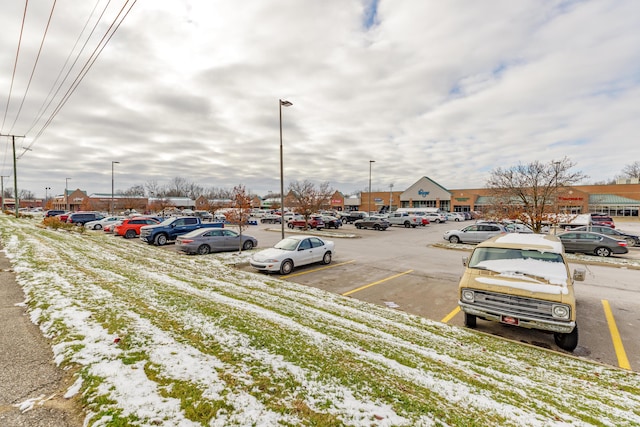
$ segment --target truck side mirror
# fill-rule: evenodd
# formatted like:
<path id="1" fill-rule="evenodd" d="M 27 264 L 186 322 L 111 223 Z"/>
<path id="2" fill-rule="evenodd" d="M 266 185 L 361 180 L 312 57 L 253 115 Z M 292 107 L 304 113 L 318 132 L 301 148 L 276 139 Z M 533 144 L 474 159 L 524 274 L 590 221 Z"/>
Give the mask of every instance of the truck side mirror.
<path id="1" fill-rule="evenodd" d="M 468 263 L 468 257 L 464 256 L 463 258 L 462 256 L 462 263 L 464 267 L 467 267 Z"/>
<path id="2" fill-rule="evenodd" d="M 582 268 L 578 268 L 574 270 L 574 272 L 573 277 L 574 281 L 584 281 L 586 276 L 586 270 Z"/>

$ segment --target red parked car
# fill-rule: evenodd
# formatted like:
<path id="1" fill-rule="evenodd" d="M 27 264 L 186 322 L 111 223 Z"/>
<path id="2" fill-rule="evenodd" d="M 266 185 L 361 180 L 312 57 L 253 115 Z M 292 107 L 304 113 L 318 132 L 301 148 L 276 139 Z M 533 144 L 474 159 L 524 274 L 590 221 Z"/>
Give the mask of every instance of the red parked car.
<path id="1" fill-rule="evenodd" d="M 133 217 L 129 218 L 123 219 L 121 223 L 117 223 L 114 227 L 114 234 L 128 238 L 134 238 L 140 235 L 140 230 L 142 226 L 159 224 L 159 221 L 151 218 L 145 217 Z"/>
<path id="2" fill-rule="evenodd" d="M 325 227 L 324 221 L 321 216 L 313 216 L 309 218 L 307 223 L 304 218 L 299 219 L 295 218 L 288 222 L 288 227 L 292 229 L 295 228 L 301 228 L 303 229 L 307 228 L 320 230 Z"/>

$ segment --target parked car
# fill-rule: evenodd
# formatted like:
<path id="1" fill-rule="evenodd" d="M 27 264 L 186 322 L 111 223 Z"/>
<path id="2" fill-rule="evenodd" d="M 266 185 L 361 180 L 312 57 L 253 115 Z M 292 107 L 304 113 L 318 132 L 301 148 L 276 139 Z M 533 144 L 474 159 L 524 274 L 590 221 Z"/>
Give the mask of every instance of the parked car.
<path id="1" fill-rule="evenodd" d="M 140 231 L 143 226 L 150 225 L 155 225 L 159 223 L 157 220 L 151 218 L 141 217 L 132 217 L 130 218 L 125 218 L 120 222 L 114 224 L 113 230 L 114 234 L 128 238 L 134 238 L 140 235 Z"/>
<path id="2" fill-rule="evenodd" d="M 480 243 L 492 237 L 509 232 L 503 225 L 495 223 L 482 223 L 480 224 L 475 224 L 467 226 L 460 230 L 450 230 L 444 233 L 443 238 L 452 243 Z"/>
<path id="3" fill-rule="evenodd" d="M 250 258 L 250 265 L 254 268 L 260 271 L 271 272 L 278 272 L 283 275 L 290 274 L 295 267 L 306 265 L 319 262 L 326 264 L 330 264 L 334 250 L 334 242 L 321 239 L 320 237 L 300 235 L 301 236 L 291 236 L 284 239 L 277 243 L 274 247 L 257 252 Z"/>
<path id="4" fill-rule="evenodd" d="M 590 231 L 610 236 L 614 238 L 626 240 L 628 247 L 640 246 L 640 236 L 633 234 L 628 233 L 606 226 L 583 226 L 572 229 L 572 231 Z"/>
<path id="5" fill-rule="evenodd" d="M 307 222 L 303 217 L 299 219 L 294 218 L 287 223 L 288 227 L 292 229 L 297 228 L 305 229 L 308 228 L 313 229 L 320 230 L 325 227 L 324 222 L 321 216 L 311 216 Z"/>
<path id="6" fill-rule="evenodd" d="M 228 229 L 221 229 L 201 228 L 182 235 L 178 236 L 176 240 L 176 248 L 181 251 L 190 254 L 198 254 L 203 255 L 211 252 L 241 250 L 249 250 L 257 246 L 258 243 L 256 238 L 250 235 L 240 234 L 235 231 Z"/>
<path id="7" fill-rule="evenodd" d="M 599 226 L 607 226 L 613 228 L 615 228 L 615 224 L 612 218 L 608 216 L 605 216 L 597 214 L 592 214 L 591 219 L 591 221 L 592 225 Z"/>
<path id="8" fill-rule="evenodd" d="M 594 254 L 598 256 L 607 257 L 613 254 L 623 254 L 628 253 L 627 241 L 592 232 L 571 230 L 557 236 L 562 242 L 566 252 L 575 252 L 589 254 Z"/>
<path id="9" fill-rule="evenodd" d="M 463 221 L 465 220 L 464 216 L 459 213 L 455 212 L 447 212 L 446 215 L 446 219 L 449 221 L 457 221 L 455 222 Z"/>
<path id="10" fill-rule="evenodd" d="M 443 214 L 434 212 L 428 212 L 424 213 L 421 213 L 420 215 L 427 218 L 431 223 L 435 222 L 436 223 L 443 223 L 447 221 L 447 217 Z"/>
<path id="11" fill-rule="evenodd" d="M 62 222 L 67 222 L 68 217 L 70 216 L 72 212 L 65 212 L 61 214 L 54 216 L 57 218 Z"/>
<path id="12" fill-rule="evenodd" d="M 324 221 L 325 228 L 332 228 L 337 229 L 342 226 L 342 221 L 338 218 L 334 216 L 323 215 L 322 217 L 323 223 Z"/>
<path id="13" fill-rule="evenodd" d="M 360 211 L 352 211 L 348 212 L 342 212 L 340 218 L 343 224 L 348 223 L 350 224 L 354 222 L 359 219 L 361 219 L 367 216 L 368 216 L 366 212 Z"/>
<path id="14" fill-rule="evenodd" d="M 538 234 L 517 235 L 510 233 L 505 235 L 497 236 L 479 244 L 472 253 L 470 258 L 463 257 L 464 272 L 459 284 L 458 294 L 460 307 L 464 315 L 464 325 L 470 328 L 476 328 L 477 318 L 525 328 L 553 332 L 556 344 L 564 350 L 573 351 L 578 345 L 578 333 L 574 287 L 574 281 L 583 281 L 585 276 L 585 269 L 576 269 L 572 277 L 560 241 L 554 236 Z"/>
<path id="15" fill-rule="evenodd" d="M 197 229 L 204 228 L 224 228 L 224 223 L 220 222 L 211 222 L 203 223 L 200 217 L 182 216 L 180 217 L 171 217 L 166 219 L 158 224 L 157 223 L 146 225 L 140 228 L 138 233 L 142 241 L 148 244 L 153 244 L 157 246 L 164 246 L 167 242 L 176 240 L 178 236 L 182 235 Z"/>
<path id="16" fill-rule="evenodd" d="M 45 212 L 45 217 L 54 217 L 65 213 L 65 211 L 63 210 L 49 210 Z"/>
<path id="17" fill-rule="evenodd" d="M 357 229 L 366 229 L 370 228 L 375 230 L 382 231 L 386 230 L 390 225 L 389 221 L 385 219 L 377 217 L 365 217 L 355 221 L 354 224 Z"/>
<path id="18" fill-rule="evenodd" d="M 121 220 L 126 217 L 120 216 L 109 216 L 99 220 L 91 221 L 84 223 L 85 228 L 95 230 L 102 230 L 106 226 L 112 224 Z"/>
<path id="19" fill-rule="evenodd" d="M 534 233 L 533 229 L 529 226 L 529 225 L 517 222 L 513 222 L 505 224 L 505 228 L 510 232 L 515 233 L 523 233 L 527 234 Z"/>
<path id="20" fill-rule="evenodd" d="M 402 226 L 406 228 L 410 227 L 415 228 L 418 226 L 426 225 L 424 221 L 426 217 L 405 212 L 400 212 L 396 211 L 390 213 L 387 219 L 390 225 L 395 225 Z M 428 218 L 426 223 L 429 223 Z"/>
<path id="21" fill-rule="evenodd" d="M 194 213 L 194 215 L 199 217 L 203 220 L 201 221 L 213 221 L 214 217 L 214 215 L 209 212 L 205 210 L 195 210 Z"/>
<path id="22" fill-rule="evenodd" d="M 280 224 L 282 219 L 280 215 L 274 214 L 265 214 L 260 218 L 260 222 L 263 223 Z"/>
<path id="23" fill-rule="evenodd" d="M 66 222 L 78 225 L 82 225 L 82 226 L 86 223 L 90 221 L 95 221 L 104 218 L 104 215 L 96 212 L 75 212 L 70 214 L 67 218 Z"/>

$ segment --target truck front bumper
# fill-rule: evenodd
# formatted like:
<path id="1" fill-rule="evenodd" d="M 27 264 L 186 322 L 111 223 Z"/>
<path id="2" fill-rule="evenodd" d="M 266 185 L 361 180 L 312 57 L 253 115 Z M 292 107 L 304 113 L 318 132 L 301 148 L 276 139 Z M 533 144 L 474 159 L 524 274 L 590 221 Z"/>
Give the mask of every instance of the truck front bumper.
<path id="1" fill-rule="evenodd" d="M 518 320 L 518 326 L 530 329 L 544 330 L 559 333 L 571 333 L 574 329 L 576 325 L 575 321 L 544 319 L 534 318 L 520 315 L 514 312 L 507 312 L 501 313 L 487 309 L 471 304 L 460 301 L 458 303 L 462 311 L 468 314 L 476 316 L 487 320 L 496 321 L 502 323 L 511 323 L 503 321 L 505 317 L 513 318 Z"/>

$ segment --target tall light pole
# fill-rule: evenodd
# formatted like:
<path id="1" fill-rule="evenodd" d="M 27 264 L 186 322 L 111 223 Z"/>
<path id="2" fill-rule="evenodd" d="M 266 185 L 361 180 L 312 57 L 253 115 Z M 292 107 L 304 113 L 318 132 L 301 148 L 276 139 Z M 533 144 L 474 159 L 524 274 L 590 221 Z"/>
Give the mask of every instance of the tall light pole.
<path id="1" fill-rule="evenodd" d="M 390 186 L 390 192 L 389 203 L 389 207 L 388 211 L 390 214 L 393 201 L 393 195 L 392 191 L 393 187 L 393 183 L 391 183 Z"/>
<path id="2" fill-rule="evenodd" d="M 51 190 L 51 187 L 45 187 L 45 199 L 44 203 L 43 210 L 45 209 L 48 201 L 48 191 Z"/>
<path id="3" fill-rule="evenodd" d="M 368 211 L 367 216 L 371 215 L 371 174 L 372 164 L 373 162 L 374 164 L 375 160 L 369 160 L 369 185 L 368 204 Z"/>
<path id="4" fill-rule="evenodd" d="M 68 199 L 68 181 L 72 178 L 65 178 L 65 202 L 66 212 L 69 212 L 70 209 Z"/>
<path id="5" fill-rule="evenodd" d="M 558 168 L 561 163 L 560 161 L 553 161 L 554 169 L 555 189 L 554 218 L 555 216 L 554 227 L 554 235 L 558 234 L 557 233 L 558 215 L 559 206 L 558 201 L 559 196 L 558 193 Z"/>
<path id="6" fill-rule="evenodd" d="M 112 167 L 111 194 L 111 199 L 110 214 L 113 215 L 114 207 L 114 164 L 118 164 L 121 162 L 117 161 L 112 161 L 111 163 Z"/>
<path id="7" fill-rule="evenodd" d="M 286 100 L 279 99 L 279 115 L 280 137 L 280 182 L 281 204 L 281 236 L 284 240 L 285 234 L 284 203 L 284 184 L 283 161 L 283 154 L 282 131 L 282 106 L 288 107 L 293 105 L 292 103 Z"/>

